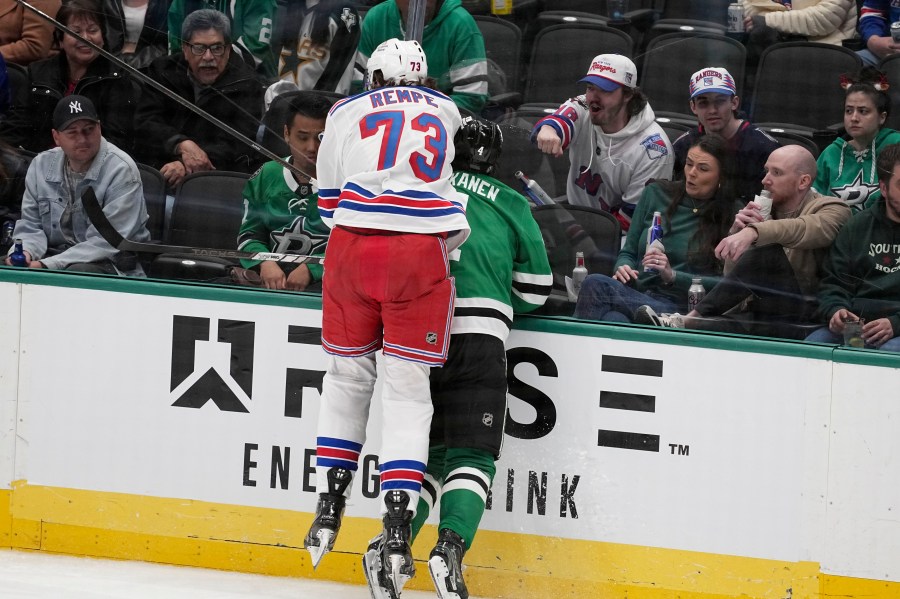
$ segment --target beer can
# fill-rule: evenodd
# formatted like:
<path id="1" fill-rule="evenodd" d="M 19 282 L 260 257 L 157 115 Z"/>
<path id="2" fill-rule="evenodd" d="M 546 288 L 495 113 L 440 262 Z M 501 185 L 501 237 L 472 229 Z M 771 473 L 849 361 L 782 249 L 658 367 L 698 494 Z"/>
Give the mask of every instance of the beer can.
<path id="1" fill-rule="evenodd" d="M 891 36 L 894 43 L 900 43 L 900 20 L 891 24 L 890 29 Z"/>
<path id="2" fill-rule="evenodd" d="M 731 33 L 739 33 L 744 31 L 744 12 L 741 4 L 736 2 L 729 5 L 728 8 L 728 24 L 727 31 Z"/>

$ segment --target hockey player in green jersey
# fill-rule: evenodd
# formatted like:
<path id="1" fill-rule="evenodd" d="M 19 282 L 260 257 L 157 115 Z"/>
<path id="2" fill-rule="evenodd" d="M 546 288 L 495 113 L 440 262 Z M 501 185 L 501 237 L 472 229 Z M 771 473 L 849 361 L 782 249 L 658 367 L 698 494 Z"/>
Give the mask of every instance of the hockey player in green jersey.
<path id="1" fill-rule="evenodd" d="M 244 216 L 238 238 L 238 249 L 242 251 L 323 255 L 330 230 L 321 220 L 318 210 L 318 198 L 308 178 L 298 176 L 274 160 L 265 164 L 253 175 L 244 188 Z M 320 134 L 324 131 L 326 117 L 332 103 L 329 99 L 315 92 L 301 92 L 289 102 L 283 133 L 291 152 L 290 163 L 309 175 L 315 177 Z M 317 264 L 282 264 L 277 262 L 242 260 L 242 265 L 246 268 L 259 271 L 264 287 L 272 289 L 304 290 L 312 284 L 322 281 L 323 267 Z"/>
<path id="2" fill-rule="evenodd" d="M 456 282 L 456 298 L 448 359 L 444 367 L 431 370 L 431 391 L 434 406 L 427 471 L 413 524 L 414 538 L 440 496 L 439 540 L 430 555 L 429 567 L 438 595 L 443 599 L 466 599 L 468 595 L 461 571 L 462 558 L 472 543 L 485 508 L 503 438 L 507 396 L 505 344 L 515 312 L 529 312 L 543 305 L 551 290 L 552 275 L 540 230 L 533 218 L 526 198 L 489 175 L 494 169 L 503 142 L 498 125 L 466 117 L 454 141 L 456 148 L 453 180 L 455 188 L 469 197 L 466 214 L 472 232 L 464 245 L 451 254 L 451 272 Z"/>

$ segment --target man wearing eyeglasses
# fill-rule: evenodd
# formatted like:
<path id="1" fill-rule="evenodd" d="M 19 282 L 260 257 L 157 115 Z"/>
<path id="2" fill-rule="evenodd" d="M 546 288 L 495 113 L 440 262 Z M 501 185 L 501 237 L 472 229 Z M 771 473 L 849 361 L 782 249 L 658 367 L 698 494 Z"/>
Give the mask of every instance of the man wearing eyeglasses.
<path id="1" fill-rule="evenodd" d="M 153 79 L 251 139 L 255 134 L 262 113 L 263 91 L 253 72 L 232 52 L 230 23 L 223 13 L 209 8 L 189 13 L 182 26 L 182 53 L 159 58 L 151 64 L 148 73 Z M 170 187 L 176 187 L 184 177 L 195 172 L 214 170 L 252 172 L 261 162 L 259 155 L 251 148 L 174 100 L 150 88 L 145 89 L 136 116 L 136 128 L 147 143 L 139 144 L 144 150 L 139 159 L 159 169 Z"/>

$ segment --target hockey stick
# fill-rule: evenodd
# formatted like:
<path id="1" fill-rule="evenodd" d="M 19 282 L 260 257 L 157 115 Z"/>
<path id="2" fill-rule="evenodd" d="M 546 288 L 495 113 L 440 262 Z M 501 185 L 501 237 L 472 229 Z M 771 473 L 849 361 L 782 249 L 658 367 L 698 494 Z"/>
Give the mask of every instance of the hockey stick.
<path id="1" fill-rule="evenodd" d="M 113 247 L 121 251 L 155 254 L 182 254 L 199 258 L 219 258 L 235 260 L 241 259 L 301 264 L 320 264 L 324 262 L 324 257 L 320 256 L 300 255 L 266 252 L 248 252 L 236 250 L 207 248 L 158 244 L 132 241 L 124 238 L 109 221 L 99 203 L 93 188 L 88 187 L 82 195 L 82 204 L 91 223 L 102 237 Z"/>
<path id="2" fill-rule="evenodd" d="M 209 122 L 236 139 L 269 159 L 279 163 L 293 173 L 309 179 L 311 184 L 317 188 L 318 184 L 315 178 L 246 136 L 222 121 L 167 88 L 147 75 L 71 29 L 27 2 L 23 0 L 15 0 L 25 8 L 62 31 L 90 47 L 114 64 L 127 71 L 141 81 Z"/>

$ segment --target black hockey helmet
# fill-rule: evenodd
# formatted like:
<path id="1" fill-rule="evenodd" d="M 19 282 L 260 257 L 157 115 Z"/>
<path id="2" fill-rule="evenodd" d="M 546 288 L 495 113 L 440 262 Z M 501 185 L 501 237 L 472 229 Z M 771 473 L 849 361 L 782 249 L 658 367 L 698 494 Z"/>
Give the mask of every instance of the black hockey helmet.
<path id="1" fill-rule="evenodd" d="M 470 116 L 462 118 L 462 125 L 454 137 L 455 157 L 452 165 L 455 170 L 472 171 L 489 175 L 495 170 L 496 164 L 500 156 L 503 142 L 501 130 L 497 124 L 492 122 L 479 120 Z"/>

